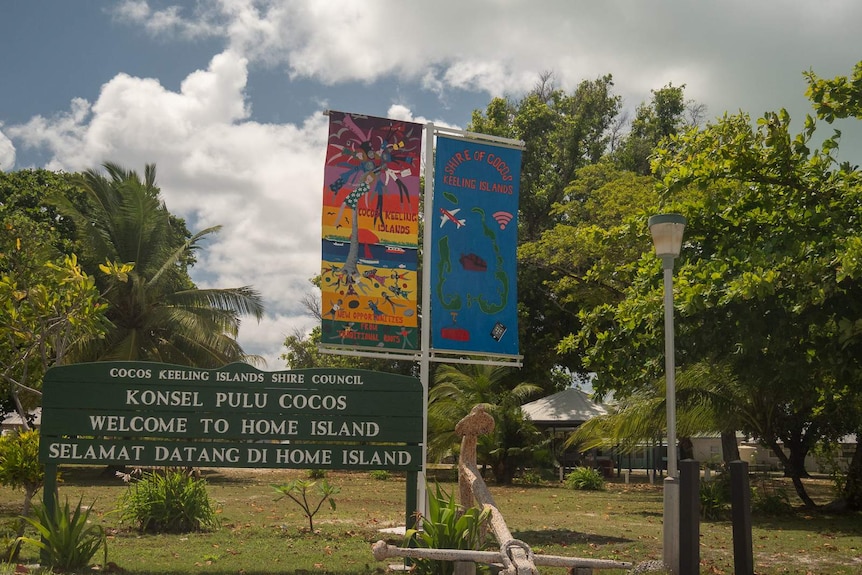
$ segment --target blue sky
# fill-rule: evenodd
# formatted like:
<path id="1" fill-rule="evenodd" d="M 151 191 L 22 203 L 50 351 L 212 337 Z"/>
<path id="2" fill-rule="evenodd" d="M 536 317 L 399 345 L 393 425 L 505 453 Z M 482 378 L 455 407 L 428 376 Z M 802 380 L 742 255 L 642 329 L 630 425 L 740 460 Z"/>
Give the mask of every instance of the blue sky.
<path id="1" fill-rule="evenodd" d="M 545 71 L 552 71 L 558 86 L 571 91 L 579 82 L 610 73 L 628 111 L 650 98 L 650 90 L 685 83 L 687 97 L 706 105 L 708 119 L 743 110 L 754 117 L 785 106 L 799 123 L 808 111 L 801 72 L 811 69 L 825 78 L 848 73 L 862 56 L 862 4 L 855 0 L 725 0 L 719 3 L 684 0 L 437 0 L 430 2 L 383 0 L 203 0 L 184 2 L 132 0 L 32 0 L 3 3 L 0 35 L 0 170 L 34 167 L 78 171 L 113 161 L 142 172 L 146 162 L 158 165 L 157 180 L 170 211 L 185 217 L 194 231 L 217 223 L 224 228 L 200 259 L 193 276 L 201 287 L 253 285 L 263 293 L 269 313 L 260 324 L 244 323 L 239 338 L 247 350 L 267 356 L 270 370 L 284 367 L 277 359 L 285 336 L 313 325 L 301 303 L 320 264 L 320 211 L 327 108 L 465 128 L 473 110 L 483 108 L 493 96 L 522 97 Z M 842 156 L 861 164 L 862 132 L 857 121 L 843 125 Z"/>

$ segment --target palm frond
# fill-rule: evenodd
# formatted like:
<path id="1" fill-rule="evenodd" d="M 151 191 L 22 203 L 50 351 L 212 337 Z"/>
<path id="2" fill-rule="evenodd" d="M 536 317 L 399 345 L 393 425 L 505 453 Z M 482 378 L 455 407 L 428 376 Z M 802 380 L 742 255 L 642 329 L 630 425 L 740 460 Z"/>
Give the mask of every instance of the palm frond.
<path id="1" fill-rule="evenodd" d="M 161 266 L 150 278 L 151 283 L 157 282 L 162 275 L 168 270 L 174 268 L 183 256 L 187 255 L 189 251 L 197 248 L 197 242 L 201 239 L 210 234 L 216 233 L 221 230 L 221 226 L 212 226 L 201 231 L 195 234 L 167 256 Z"/>

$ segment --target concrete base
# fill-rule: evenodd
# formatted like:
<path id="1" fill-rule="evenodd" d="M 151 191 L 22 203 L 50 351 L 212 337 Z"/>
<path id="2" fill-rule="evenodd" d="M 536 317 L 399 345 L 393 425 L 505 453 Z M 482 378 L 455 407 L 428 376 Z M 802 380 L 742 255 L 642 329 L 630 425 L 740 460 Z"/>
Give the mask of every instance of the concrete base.
<path id="1" fill-rule="evenodd" d="M 665 477 L 663 487 L 664 504 L 663 519 L 663 562 L 670 567 L 674 574 L 679 575 L 679 555 L 680 551 L 679 544 L 680 491 L 678 478 Z"/>

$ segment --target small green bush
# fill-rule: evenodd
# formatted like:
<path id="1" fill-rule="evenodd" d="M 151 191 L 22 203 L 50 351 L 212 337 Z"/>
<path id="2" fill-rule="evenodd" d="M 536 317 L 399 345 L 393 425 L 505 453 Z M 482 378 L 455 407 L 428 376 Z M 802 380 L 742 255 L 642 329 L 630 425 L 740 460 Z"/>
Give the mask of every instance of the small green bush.
<path id="1" fill-rule="evenodd" d="M 107 565 L 107 544 L 104 529 L 99 525 L 88 525 L 90 509 L 82 510 L 81 499 L 72 512 L 67 499 L 63 506 L 55 505 L 54 513 L 49 513 L 43 506 L 35 507 L 36 519 L 23 518 L 37 530 L 40 538 L 20 537 L 20 541 L 37 546 L 42 552 L 45 563 L 55 569 L 66 571 L 80 570 L 88 566 L 90 561 L 100 548 L 104 549 L 103 565 Z"/>
<path id="2" fill-rule="evenodd" d="M 145 472 L 140 480 L 133 482 L 120 499 L 120 510 L 122 519 L 136 524 L 141 532 L 162 533 L 182 533 L 210 529 L 218 526 L 217 518 L 207 493 L 205 480 L 197 478 L 182 469 L 167 469 L 162 472 Z"/>
<path id="3" fill-rule="evenodd" d="M 779 484 L 769 479 L 765 478 L 756 481 L 751 487 L 751 507 L 754 512 L 769 516 L 778 516 L 792 513 L 792 508 L 789 497 L 786 490 Z"/>
<path id="4" fill-rule="evenodd" d="M 530 470 L 524 471 L 519 480 L 519 482 L 525 485 L 541 485 L 543 480 L 542 475 L 539 471 Z"/>
<path id="5" fill-rule="evenodd" d="M 722 519 L 726 514 L 730 501 L 730 486 L 723 473 L 711 481 L 701 481 L 699 493 L 700 505 L 700 512 L 702 520 L 715 520 Z"/>
<path id="6" fill-rule="evenodd" d="M 567 488 L 577 490 L 584 490 L 599 491 L 604 489 L 604 480 L 600 472 L 597 470 L 585 467 L 577 467 L 565 477 L 564 484 Z"/>
<path id="7" fill-rule="evenodd" d="M 0 557 L 0 568 L 6 562 L 12 562 L 17 560 L 17 555 L 21 542 L 17 539 L 22 536 L 17 533 L 19 526 L 22 521 L 26 526 L 26 521 L 20 518 L 10 519 L 0 522 L 0 553 L 2 553 L 2 557 Z M 1 574 L 3 569 L 0 569 Z"/>
<path id="8" fill-rule="evenodd" d="M 309 469 L 306 476 L 310 479 L 324 479 L 326 476 L 326 470 L 322 469 Z"/>
<path id="9" fill-rule="evenodd" d="M 435 484 L 435 491 L 428 490 L 428 515 L 421 518 L 422 530 L 412 529 L 406 530 L 404 547 L 415 547 L 437 549 L 480 550 L 484 547 L 483 533 L 490 516 L 490 510 L 480 510 L 477 506 L 466 509 L 456 503 L 454 495 L 446 493 L 439 485 Z M 452 575 L 454 568 L 454 562 L 426 559 L 414 559 L 412 572 L 417 575 Z"/>
<path id="10" fill-rule="evenodd" d="M 16 561 L 20 545 L 18 538 L 24 534 L 26 522 L 23 518 L 30 514 L 31 501 L 42 486 L 44 479 L 44 467 L 39 460 L 39 433 L 36 429 L 28 431 L 19 431 L 6 435 L 0 436 L 0 485 L 24 491 L 24 499 L 21 511 L 21 517 L 11 546 L 3 544 L 7 552 L 3 558 L 12 561 Z"/>
<path id="11" fill-rule="evenodd" d="M 389 471 L 385 470 L 372 470 L 369 475 L 372 479 L 381 481 L 385 481 L 390 479 L 391 475 Z"/>

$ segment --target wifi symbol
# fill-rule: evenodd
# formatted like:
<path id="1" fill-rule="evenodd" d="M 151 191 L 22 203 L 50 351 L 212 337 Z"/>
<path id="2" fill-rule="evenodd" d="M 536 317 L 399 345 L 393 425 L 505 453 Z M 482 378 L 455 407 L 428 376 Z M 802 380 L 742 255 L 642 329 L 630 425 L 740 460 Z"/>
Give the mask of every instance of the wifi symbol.
<path id="1" fill-rule="evenodd" d="M 500 226 L 501 231 L 502 229 L 503 231 L 513 218 L 513 214 L 507 212 L 501 211 L 493 213 L 493 217 L 497 222 Z"/>

